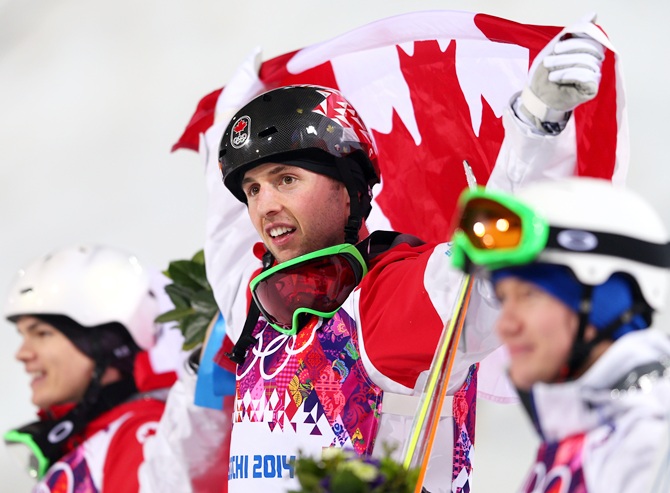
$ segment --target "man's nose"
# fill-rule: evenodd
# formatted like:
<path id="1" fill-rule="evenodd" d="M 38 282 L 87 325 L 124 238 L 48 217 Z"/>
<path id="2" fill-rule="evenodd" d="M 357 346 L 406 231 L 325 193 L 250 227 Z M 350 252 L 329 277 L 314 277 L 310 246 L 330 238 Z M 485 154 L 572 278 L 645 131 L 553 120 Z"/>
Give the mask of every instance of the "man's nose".
<path id="1" fill-rule="evenodd" d="M 520 321 L 512 302 L 507 301 L 502 304 L 496 324 L 496 330 L 501 338 L 515 334 L 519 329 L 520 325 Z"/>
<path id="2" fill-rule="evenodd" d="M 260 216 L 264 216 L 271 215 L 280 211 L 283 206 L 278 191 L 270 187 L 264 187 L 259 192 L 256 198 L 256 204 L 257 210 Z"/>
<path id="3" fill-rule="evenodd" d="M 15 359 L 19 361 L 24 362 L 29 360 L 34 356 L 34 352 L 27 341 L 24 338 L 15 354 Z"/>

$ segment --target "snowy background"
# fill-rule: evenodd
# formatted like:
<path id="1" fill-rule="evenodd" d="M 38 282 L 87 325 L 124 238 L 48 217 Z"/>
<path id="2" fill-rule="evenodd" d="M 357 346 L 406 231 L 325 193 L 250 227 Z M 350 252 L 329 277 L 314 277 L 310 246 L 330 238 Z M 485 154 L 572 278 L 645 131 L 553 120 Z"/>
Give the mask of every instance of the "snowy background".
<path id="1" fill-rule="evenodd" d="M 374 20 L 414 10 L 449 9 L 482 12 L 526 23 L 564 26 L 593 10 L 621 55 L 626 83 L 631 140 L 630 187 L 645 193 L 670 225 L 670 206 L 663 129 L 670 110 L 669 40 L 664 36 L 670 5 L 666 0 L 565 0 L 411 1 L 379 0 L 324 2 L 296 0 L 282 2 L 207 0 L 192 2 L 173 0 L 94 2 L 79 0 L 0 0 L 0 290 L 2 294 L 18 267 L 53 248 L 81 240 L 121 246 L 161 269 L 172 259 L 190 257 L 204 242 L 204 183 L 199 156 L 189 151 L 169 152 L 202 96 L 223 85 L 253 46 L 262 46 L 265 59 L 333 37 Z M 513 492 L 533 457 L 536 440 L 518 407 L 481 403 L 479 408 L 475 486 L 477 492 Z M 20 341 L 12 325 L 0 319 L 0 431 L 22 424 L 35 417 L 29 401 L 28 378 L 13 357 Z M 30 483 L 13 458 L 0 446 L 0 491 L 21 493 L 30 490 Z M 667 327 L 668 315 L 659 319 Z"/>

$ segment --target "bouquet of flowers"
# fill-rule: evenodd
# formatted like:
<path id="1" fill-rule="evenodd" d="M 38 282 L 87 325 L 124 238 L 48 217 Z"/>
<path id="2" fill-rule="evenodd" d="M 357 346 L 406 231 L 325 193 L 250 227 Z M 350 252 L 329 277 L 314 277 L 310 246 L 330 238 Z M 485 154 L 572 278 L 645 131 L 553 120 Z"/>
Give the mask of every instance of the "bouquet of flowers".
<path id="1" fill-rule="evenodd" d="M 289 493 L 414 493 L 419 474 L 418 469 L 408 470 L 391 458 L 392 449 L 386 448 L 384 456 L 380 459 L 373 458 L 368 456 L 358 456 L 353 450 L 331 447 L 324 450 L 320 459 L 316 459 L 300 455 L 295 463 L 295 471 L 301 488 Z"/>

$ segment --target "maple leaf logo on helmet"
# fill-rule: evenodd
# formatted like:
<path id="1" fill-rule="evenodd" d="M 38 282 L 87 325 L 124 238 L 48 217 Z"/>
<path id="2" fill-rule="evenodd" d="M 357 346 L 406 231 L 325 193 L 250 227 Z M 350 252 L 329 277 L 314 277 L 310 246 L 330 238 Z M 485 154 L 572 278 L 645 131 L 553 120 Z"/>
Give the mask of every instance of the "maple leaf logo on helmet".
<path id="1" fill-rule="evenodd" d="M 248 141 L 250 133 L 251 121 L 250 116 L 242 116 L 235 121 L 232 127 L 232 133 L 231 131 L 230 141 L 232 146 L 237 149 L 241 147 Z"/>
<path id="2" fill-rule="evenodd" d="M 360 118 L 353 106 L 349 103 L 339 91 L 322 89 L 316 91 L 326 98 L 311 111 L 324 116 L 336 123 L 346 130 L 351 130 L 356 135 L 357 139 L 352 139 L 368 145 L 372 148 L 372 138 Z"/>

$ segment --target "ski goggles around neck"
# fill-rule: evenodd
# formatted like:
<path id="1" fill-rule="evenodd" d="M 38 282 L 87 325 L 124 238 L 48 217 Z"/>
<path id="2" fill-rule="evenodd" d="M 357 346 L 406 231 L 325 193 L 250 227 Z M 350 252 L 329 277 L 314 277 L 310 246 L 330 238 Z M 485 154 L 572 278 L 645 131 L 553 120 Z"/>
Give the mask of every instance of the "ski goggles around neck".
<path id="1" fill-rule="evenodd" d="M 550 228 L 549 223 L 528 206 L 509 194 L 487 190 L 480 188 L 464 191 L 459 200 L 460 214 L 452 242 L 452 262 L 455 267 L 465 271 L 470 270 L 471 264 L 494 270 L 505 267 L 527 264 L 537 258 L 547 244 Z"/>
<path id="2" fill-rule="evenodd" d="M 16 430 L 11 430 L 5 433 L 3 437 L 8 450 L 18 459 L 20 463 L 27 471 L 31 478 L 39 480 L 43 478 L 47 471 L 52 461 L 42 449 L 40 437 L 41 428 L 41 422 L 35 422 Z"/>
<path id="3" fill-rule="evenodd" d="M 250 287 L 253 298 L 263 316 L 277 331 L 293 336 L 299 331 L 304 320 L 301 316 L 308 314 L 331 319 L 367 272 L 367 266 L 361 254 L 353 244 L 342 244 L 309 253 L 279 264 L 260 274 L 251 281 Z"/>

